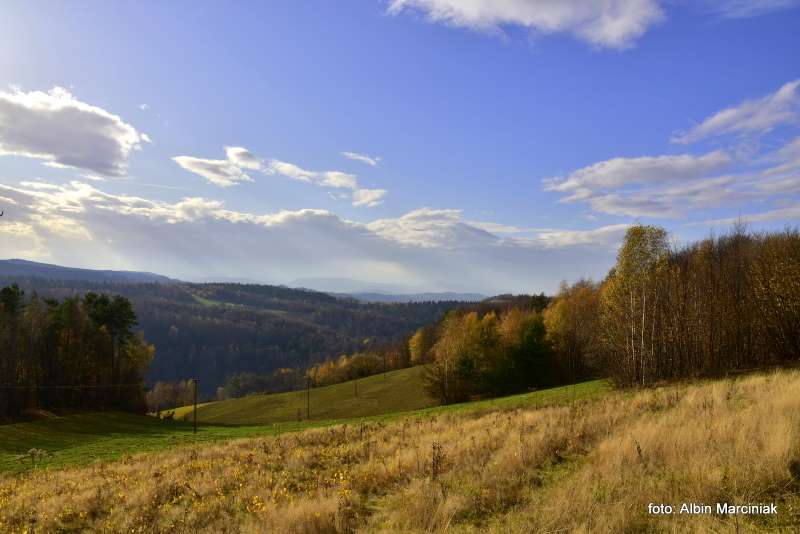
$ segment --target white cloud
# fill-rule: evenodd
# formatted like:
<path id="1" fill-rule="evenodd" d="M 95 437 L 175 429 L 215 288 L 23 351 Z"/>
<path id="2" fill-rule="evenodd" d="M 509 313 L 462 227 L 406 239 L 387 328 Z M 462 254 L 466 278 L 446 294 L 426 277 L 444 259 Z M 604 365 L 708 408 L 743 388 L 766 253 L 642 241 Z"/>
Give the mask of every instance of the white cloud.
<path id="1" fill-rule="evenodd" d="M 430 21 L 482 31 L 500 31 L 505 26 L 519 26 L 541 34 L 565 32 L 597 46 L 620 49 L 629 47 L 651 27 L 663 19 L 664 15 L 656 0 L 434 0 L 390 0 L 389 13 L 396 14 L 409 10 L 417 10 L 426 14 Z"/>
<path id="2" fill-rule="evenodd" d="M 794 160 L 794 144 L 790 143 L 768 157 L 757 157 L 738 162 L 722 150 L 697 156 L 688 155 L 609 159 L 577 170 L 566 177 L 544 180 L 544 189 L 566 193 L 561 202 L 586 202 L 595 213 L 629 217 L 682 218 L 698 211 L 723 207 L 729 208 L 750 201 L 767 200 L 777 192 L 795 192 L 795 176 L 800 176 L 800 160 Z M 774 165 L 764 169 L 765 162 Z"/>
<path id="3" fill-rule="evenodd" d="M 800 79 L 786 83 L 774 93 L 765 96 L 759 99 L 745 101 L 736 106 L 725 109 L 714 114 L 704 120 L 698 125 L 686 132 L 680 132 L 672 137 L 673 143 L 689 144 L 714 135 L 733 134 L 751 134 L 768 132 L 781 125 L 789 123 L 796 123 L 800 118 L 800 94 L 798 94 Z"/>
<path id="4" fill-rule="evenodd" d="M 43 243 L 37 234 L 35 229 L 32 224 L 17 222 L 0 223 L 0 242 L 3 246 L 3 251 L 11 251 L 11 257 L 21 257 L 35 259 L 41 259 L 47 256 L 47 252 Z"/>
<path id="5" fill-rule="evenodd" d="M 246 148 L 225 146 L 226 160 L 213 160 L 184 156 L 173 157 L 173 160 L 185 169 L 203 177 L 211 183 L 224 187 L 232 186 L 244 181 L 252 181 L 249 175 L 245 174 L 245 169 L 257 171 L 267 174 L 284 176 L 297 181 L 308 183 L 321 187 L 336 189 L 346 189 L 350 191 L 353 207 L 374 207 L 380 205 L 388 192 L 384 189 L 369 189 L 361 188 L 356 175 L 339 171 L 314 171 L 305 169 L 295 164 L 275 159 L 264 161 Z"/>
<path id="6" fill-rule="evenodd" d="M 177 164 L 186 170 L 204 178 L 211 183 L 223 187 L 229 187 L 245 181 L 252 181 L 252 179 L 242 171 L 242 169 L 228 160 L 216 160 L 204 159 L 187 156 L 178 156 L 172 158 Z"/>
<path id="7" fill-rule="evenodd" d="M 523 228 L 515 226 L 492 222 L 478 221 L 468 221 L 468 224 L 495 234 L 521 234 L 536 231 L 533 229 Z"/>
<path id="8" fill-rule="evenodd" d="M 139 105 L 139 109 L 143 111 L 146 111 L 150 109 L 150 107 L 148 104 L 144 103 L 143 103 Z"/>
<path id="9" fill-rule="evenodd" d="M 555 230 L 541 231 L 536 238 L 541 241 L 548 247 L 559 247 L 583 245 L 600 245 L 600 244 L 613 246 L 620 243 L 625 233 L 630 226 L 629 224 L 615 224 L 589 230 Z"/>
<path id="10" fill-rule="evenodd" d="M 55 165 L 83 169 L 104 175 L 121 176 L 126 174 L 129 155 L 150 139 L 119 117 L 101 108 L 79 101 L 65 89 L 56 87 L 47 92 L 38 91 L 24 92 L 18 89 L 0 93 L 0 155 L 14 155 L 42 159 Z"/>
<path id="11" fill-rule="evenodd" d="M 789 194 L 800 193 L 800 172 L 796 175 L 787 177 L 762 183 L 757 186 L 760 190 L 773 194 Z"/>
<path id="12" fill-rule="evenodd" d="M 758 213 L 745 214 L 736 217 L 708 220 L 697 223 L 690 223 L 689 226 L 725 226 L 741 222 L 747 223 L 781 221 L 795 221 L 800 220 L 800 204 L 794 204 L 786 207 L 782 207 Z"/>
<path id="13" fill-rule="evenodd" d="M 351 191 L 352 205 L 358 207 L 374 207 L 380 205 L 387 194 L 386 189 L 371 189 L 361 188 L 356 175 L 339 171 L 310 171 L 291 163 L 273 159 L 266 165 L 265 172 L 272 174 L 279 174 L 299 181 L 311 183 L 317 186 L 338 189 L 347 189 Z"/>
<path id="14" fill-rule="evenodd" d="M 375 166 L 381 161 L 381 157 L 371 156 L 354 152 L 346 152 L 341 152 L 341 155 L 348 159 L 359 161 L 366 164 L 371 166 Z"/>
<path id="15" fill-rule="evenodd" d="M 252 170 L 261 170 L 263 163 L 260 159 L 247 149 L 240 147 L 225 147 L 225 151 L 228 161 L 241 168 L 244 168 Z"/>
<path id="16" fill-rule="evenodd" d="M 631 185 L 651 184 L 660 185 L 671 182 L 692 180 L 722 169 L 730 165 L 732 160 L 725 152 L 717 151 L 700 156 L 685 154 L 650 157 L 624 158 L 613 158 L 576 170 L 565 178 L 556 178 L 545 180 L 545 190 L 569 193 L 562 201 L 586 200 L 600 193 Z"/>
<path id="17" fill-rule="evenodd" d="M 357 178 L 355 175 L 337 171 L 329 171 L 322 173 L 322 178 L 319 185 L 335 188 L 342 188 L 354 190 L 358 188 Z"/>
<path id="18" fill-rule="evenodd" d="M 314 171 L 308 171 L 294 164 L 274 159 L 267 164 L 265 172 L 282 175 L 299 181 L 310 182 L 319 178 L 319 173 Z"/>
<path id="19" fill-rule="evenodd" d="M 404 245 L 428 248 L 451 249 L 477 244 L 492 245 L 500 243 L 500 238 L 475 224 L 463 220 L 461 211 L 453 209 L 441 209 L 421 208 L 412 211 L 398 218 L 388 219 L 379 219 L 367 224 L 367 228 L 380 236 Z"/>
<path id="20" fill-rule="evenodd" d="M 355 175 L 338 171 L 326 171 L 322 172 L 306 170 L 294 164 L 278 160 L 272 159 L 265 168 L 265 172 L 272 174 L 279 174 L 298 181 L 313 183 L 318 186 L 336 188 L 342 188 L 354 190 L 358 188 L 357 176 Z"/>
<path id="21" fill-rule="evenodd" d="M 723 176 L 714 178 L 698 179 L 675 186 L 659 187 L 633 191 L 625 191 L 596 196 L 589 199 L 589 204 L 595 212 L 622 216 L 664 218 L 677 218 L 685 216 L 691 211 L 710 208 L 734 205 L 754 197 L 752 193 L 736 187 L 741 180 L 733 176 Z"/>
<path id="22" fill-rule="evenodd" d="M 589 202 L 593 211 L 613 215 L 635 217 L 675 218 L 682 214 L 652 194 L 640 194 L 626 195 L 613 193 L 591 198 Z"/>
<path id="23" fill-rule="evenodd" d="M 149 270 L 184 278 L 237 275 L 280 284 L 302 277 L 346 277 L 378 282 L 390 279 L 397 283 L 425 287 L 432 290 L 468 288 L 486 292 L 555 290 L 560 279 L 603 275 L 613 261 L 615 227 L 581 231 L 546 230 L 527 239 L 501 237 L 465 220 L 459 210 L 419 209 L 398 217 L 361 223 L 345 220 L 328 211 L 308 209 L 259 214 L 230 210 L 220 200 L 192 197 L 170 202 L 104 192 L 93 184 L 73 182 L 64 185 L 35 182 L 13 187 L 0 184 L 0 196 L 12 201 L 14 208 L 0 233 L 0 249 L 8 256 L 34 257 L 44 261 L 98 268 Z"/>
<path id="24" fill-rule="evenodd" d="M 787 194 L 800 193 L 800 136 L 788 143 L 775 152 L 764 157 L 763 160 L 771 165 L 760 173 L 761 180 L 756 184 L 756 188 L 767 193 L 776 194 Z"/>
<path id="25" fill-rule="evenodd" d="M 375 207 L 381 204 L 388 191 L 381 189 L 357 189 L 352 193 L 353 206 L 362 207 Z"/>
<path id="26" fill-rule="evenodd" d="M 746 18 L 758 16 L 772 12 L 795 8 L 800 6 L 800 0 L 706 0 L 712 10 L 721 15 L 728 18 Z"/>

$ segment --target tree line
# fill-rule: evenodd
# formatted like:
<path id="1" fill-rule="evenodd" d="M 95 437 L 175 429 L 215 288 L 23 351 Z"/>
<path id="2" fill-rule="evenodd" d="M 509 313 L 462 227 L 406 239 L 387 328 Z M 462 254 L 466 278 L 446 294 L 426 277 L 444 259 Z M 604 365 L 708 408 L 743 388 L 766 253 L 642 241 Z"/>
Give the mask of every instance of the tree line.
<path id="1" fill-rule="evenodd" d="M 90 293 L 120 295 L 130 300 L 139 321 L 133 330 L 146 332 L 148 341 L 158 348 L 147 377 L 147 383 L 176 382 L 191 378 L 199 378 L 200 393 L 203 398 L 213 397 L 229 378 L 237 374 L 267 376 L 280 369 L 304 369 L 315 363 L 364 350 L 364 340 L 369 339 L 369 345 L 396 342 L 419 327 L 437 321 L 446 311 L 464 304 L 456 302 L 368 303 L 312 291 L 265 285 L 223 283 L 207 284 L 125 284 L 31 278 L 4 278 L 0 275 L 0 286 L 16 283 L 29 293 L 36 291 L 42 297 L 62 300 Z"/>
<path id="2" fill-rule="evenodd" d="M 432 362 L 427 388 L 444 403 L 498 395 L 593 377 L 609 377 L 620 386 L 644 386 L 665 380 L 712 376 L 761 367 L 797 363 L 800 358 L 800 232 L 796 229 L 767 233 L 749 232 L 739 224 L 724 234 L 684 245 L 671 244 L 667 232 L 661 227 L 638 225 L 629 228 L 613 268 L 599 284 L 585 279 L 570 285 L 563 282 L 559 291 L 546 305 L 495 311 L 451 311 L 439 325 L 418 330 L 408 341 L 412 363 Z"/>
<path id="3" fill-rule="evenodd" d="M 268 374 L 244 372 L 234 373 L 216 393 L 219 400 L 259 393 L 275 393 L 311 387 L 321 387 L 416 365 L 432 364 L 428 373 L 429 392 L 444 402 L 463 400 L 470 396 L 498 395 L 537 385 L 541 386 L 553 382 L 557 373 L 552 372 L 549 347 L 544 338 L 541 311 L 551 299 L 541 295 L 503 295 L 477 303 L 465 304 L 446 313 L 443 319 L 418 329 L 412 334 L 394 342 L 387 342 L 365 339 L 359 349 L 306 367 L 280 368 Z M 479 319 L 500 329 L 487 337 L 474 336 L 458 344 L 452 340 L 462 335 L 466 323 L 473 324 Z M 484 343 L 478 347 L 469 346 L 472 340 Z M 449 358 L 452 368 L 448 373 L 445 361 Z M 451 384 L 448 388 L 443 382 L 449 375 Z M 452 354 L 443 356 L 445 350 L 450 350 Z M 438 376 L 442 385 L 435 385 Z M 533 377 L 532 381 L 522 377 Z"/>
<path id="4" fill-rule="evenodd" d="M 109 408 L 144 412 L 144 378 L 155 349 L 132 330 L 137 321 L 129 300 L 119 296 L 112 297 L 95 293 L 58 300 L 40 297 L 34 292 L 28 299 L 24 291 L 14 284 L 0 289 L 0 419 L 14 419 L 33 409 L 40 409 L 60 411 L 102 409 Z"/>
<path id="5" fill-rule="evenodd" d="M 646 385 L 657 381 L 676 378 L 718 375 L 737 370 L 796 362 L 800 357 L 800 233 L 795 229 L 771 233 L 753 233 L 738 225 L 726 234 L 679 247 L 669 245 L 665 230 L 650 226 L 637 226 L 629 229 L 614 269 L 596 289 L 600 323 L 595 335 L 582 342 L 588 353 L 599 349 L 603 352 L 608 375 L 624 385 Z"/>

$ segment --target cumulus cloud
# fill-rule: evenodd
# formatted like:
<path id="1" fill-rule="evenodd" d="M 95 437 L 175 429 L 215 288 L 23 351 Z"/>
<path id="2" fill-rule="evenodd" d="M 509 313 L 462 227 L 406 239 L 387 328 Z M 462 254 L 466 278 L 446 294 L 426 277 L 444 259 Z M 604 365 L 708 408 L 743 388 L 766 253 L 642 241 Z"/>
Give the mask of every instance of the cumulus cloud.
<path id="1" fill-rule="evenodd" d="M 242 147 L 225 147 L 226 158 L 233 164 L 239 167 L 254 170 L 261 170 L 263 163 L 258 157 L 248 150 Z"/>
<path id="2" fill-rule="evenodd" d="M 422 208 L 412 211 L 398 218 L 388 219 L 380 219 L 367 224 L 367 228 L 380 236 L 404 245 L 428 248 L 451 249 L 461 247 L 469 243 L 493 244 L 499 241 L 498 237 L 485 230 L 463 220 L 461 211 L 453 209 L 441 209 Z"/>
<path id="3" fill-rule="evenodd" d="M 770 94 L 758 99 L 744 101 L 738 105 L 720 111 L 712 115 L 693 128 L 685 132 L 679 132 L 671 138 L 673 143 L 689 144 L 711 136 L 727 134 L 757 134 L 768 132 L 781 125 L 789 123 L 797 123 L 800 118 L 800 94 L 798 94 L 800 79 L 786 83 L 774 93 Z"/>
<path id="4" fill-rule="evenodd" d="M 346 152 L 341 152 L 341 155 L 348 159 L 349 159 L 361 162 L 371 166 L 376 166 L 381 161 L 381 157 L 371 156 L 354 152 Z"/>
<path id="5" fill-rule="evenodd" d="M 321 179 L 320 184 L 324 186 L 335 188 L 342 188 L 354 190 L 358 188 L 357 178 L 355 175 L 337 171 L 328 171 L 321 174 Z"/>
<path id="6" fill-rule="evenodd" d="M 171 158 L 184 169 L 205 178 L 210 183 L 223 187 L 230 187 L 242 182 L 253 181 L 250 177 L 242 171 L 240 167 L 228 160 L 217 160 L 205 159 L 187 156 L 179 156 Z"/>
<path id="7" fill-rule="evenodd" d="M 390 0 L 389 13 L 394 14 L 414 10 L 425 13 L 430 21 L 482 31 L 501 31 L 504 26 L 519 26 L 538 33 L 546 34 L 564 32 L 597 46 L 618 49 L 628 48 L 652 26 L 665 18 L 657 0 L 598 0 L 594 1 L 578 0 Z"/>
<path id="8" fill-rule="evenodd" d="M 362 223 L 346 220 L 326 210 L 307 209 L 258 214 L 228 209 L 222 201 L 194 196 L 172 202 L 108 193 L 91 184 L 76 181 L 65 184 L 34 182 L 14 186 L 0 185 L 0 196 L 14 203 L 0 232 L 0 248 L 9 256 L 33 257 L 45 261 L 91 267 L 158 271 L 177 277 L 242 276 L 280 284 L 301 277 L 340 276 L 378 282 L 387 280 L 434 290 L 465 288 L 488 292 L 554 290 L 562 277 L 602 276 L 613 261 L 616 236 L 621 236 L 616 228 L 601 228 L 596 231 L 546 230 L 523 239 L 502 237 L 465 220 L 459 210 L 422 208 L 398 217 Z"/>
<path id="9" fill-rule="evenodd" d="M 725 168 L 732 163 L 731 157 L 723 151 L 716 151 L 700 156 L 688 155 L 690 154 L 629 158 L 613 158 L 576 170 L 565 178 L 554 178 L 545 180 L 545 189 L 570 194 L 563 201 L 587 200 L 599 193 L 631 185 L 652 184 L 660 185 L 670 182 L 691 180 Z"/>
<path id="10" fill-rule="evenodd" d="M 132 151 L 140 149 L 150 139 L 119 117 L 101 108 L 82 102 L 65 89 L 56 87 L 46 92 L 38 91 L 26 92 L 15 90 L 0 93 L 0 155 L 13 155 L 41 159 L 55 166 L 79 168 L 103 175 L 121 176 L 126 174 L 129 157 Z"/>

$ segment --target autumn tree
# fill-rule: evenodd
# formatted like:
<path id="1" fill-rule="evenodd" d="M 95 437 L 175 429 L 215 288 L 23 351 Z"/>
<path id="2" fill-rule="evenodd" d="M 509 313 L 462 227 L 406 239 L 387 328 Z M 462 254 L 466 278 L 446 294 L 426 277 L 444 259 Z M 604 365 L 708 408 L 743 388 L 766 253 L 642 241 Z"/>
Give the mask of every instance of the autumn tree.
<path id="1" fill-rule="evenodd" d="M 557 356 L 557 364 L 561 373 L 570 380 L 591 376 L 597 373 L 601 367 L 602 350 L 600 345 L 599 332 L 600 325 L 599 318 L 600 309 L 599 302 L 600 292 L 599 285 L 589 280 L 580 280 L 571 286 L 562 281 L 559 292 L 544 311 L 543 316 L 548 338 Z"/>
<path id="2" fill-rule="evenodd" d="M 665 265 L 668 247 L 666 230 L 652 226 L 638 225 L 629 228 L 619 251 L 616 264 L 609 275 L 602 296 L 603 329 L 613 373 L 621 382 L 645 385 L 651 377 L 651 368 L 655 358 L 656 320 L 660 294 L 657 290 L 658 273 Z"/>
<path id="3" fill-rule="evenodd" d="M 3 351 L 0 361 L 0 417 L 17 417 L 25 410 L 39 407 L 52 410 L 110 408 L 137 411 L 144 411 L 144 377 L 154 354 L 154 348 L 146 342 L 141 334 L 135 335 L 131 329 L 135 321 L 129 302 L 123 298 L 110 298 L 92 294 L 81 297 L 73 296 L 60 301 L 39 298 L 35 293 L 26 299 L 23 291 L 13 285 L 0 289 L 0 345 Z"/>

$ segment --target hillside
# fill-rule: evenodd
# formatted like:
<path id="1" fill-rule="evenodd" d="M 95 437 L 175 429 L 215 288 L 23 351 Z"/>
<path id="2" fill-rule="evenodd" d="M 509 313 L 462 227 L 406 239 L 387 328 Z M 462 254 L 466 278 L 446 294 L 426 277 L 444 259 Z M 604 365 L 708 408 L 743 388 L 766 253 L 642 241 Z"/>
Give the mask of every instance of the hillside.
<path id="1" fill-rule="evenodd" d="M 138 319 L 137 329 L 144 332 L 147 341 L 156 346 L 156 355 L 150 367 L 148 382 L 169 381 L 199 378 L 202 395 L 212 396 L 231 374 L 239 372 L 269 373 L 280 367 L 297 368 L 358 350 L 370 345 L 398 341 L 418 328 L 436 321 L 448 310 L 463 305 L 458 302 L 394 303 L 368 303 L 349 298 L 338 298 L 324 293 L 276 286 L 226 283 L 204 284 L 176 283 L 123 283 L 111 280 L 94 281 L 4 274 L 0 271 L 0 287 L 16 283 L 30 295 L 35 292 L 41 296 L 61 299 L 91 291 L 124 296 L 131 300 Z"/>
<path id="2" fill-rule="evenodd" d="M 436 411 L 480 410 L 529 406 L 544 403 L 558 403 L 573 398 L 584 398 L 605 392 L 609 385 L 604 381 L 598 380 L 541 390 L 534 392 L 493 399 L 429 408 L 437 404 L 426 393 L 424 385 L 425 366 L 417 366 L 364 378 L 357 381 L 358 398 L 355 396 L 356 384 L 352 381 L 311 389 L 310 394 L 310 421 L 319 421 L 371 417 L 417 410 L 425 408 Z M 198 421 L 204 424 L 223 424 L 254 425 L 307 420 L 307 392 L 303 390 L 295 392 L 249 396 L 235 399 L 198 404 Z M 176 419 L 193 420 L 193 406 L 185 406 L 174 411 Z"/>
<path id="3" fill-rule="evenodd" d="M 96 466 L 52 471 L 33 470 L 25 475 L 0 477 L 0 530 L 16 531 L 31 527 L 44 531 L 69 530 L 235 532 L 335 532 L 359 530 L 374 532 L 539 532 L 750 532 L 764 530 L 794 531 L 800 523 L 798 448 L 800 441 L 800 371 L 780 371 L 722 380 L 610 393 L 572 402 L 568 396 L 543 408 L 523 404 L 501 405 L 489 411 L 442 408 L 420 413 L 307 430 L 287 436 L 265 436 L 224 443 L 191 445 Z M 776 515 L 679 514 L 655 515 L 648 513 L 649 502 L 680 506 L 682 502 L 710 505 L 776 504 Z"/>
<path id="4" fill-rule="evenodd" d="M 348 413 L 340 406 L 336 412 L 343 414 L 339 419 L 317 420 L 313 420 L 290 421 L 256 425 L 199 423 L 197 435 L 193 433 L 193 423 L 176 420 L 160 420 L 154 417 L 116 412 L 89 413 L 46 417 L 36 421 L 0 425 L 0 476 L 4 473 L 26 471 L 32 467 L 28 458 L 21 462 L 18 457 L 34 447 L 52 454 L 39 459 L 36 467 L 60 467 L 90 464 L 98 461 L 113 460 L 133 454 L 170 448 L 175 446 L 285 433 L 313 427 L 370 422 L 386 422 L 412 417 L 423 417 L 444 413 L 485 413 L 523 407 L 560 405 L 573 400 L 592 398 L 605 394 L 609 386 L 603 381 L 592 381 L 571 386 L 555 388 L 501 398 L 455 405 L 433 407 L 417 410 L 387 413 L 383 410 L 374 410 L 381 414 L 366 417 Z"/>
<path id="5" fill-rule="evenodd" d="M 90 464 L 99 461 L 112 460 L 131 454 L 168 448 L 179 445 L 266 435 L 308 427 L 308 424 L 289 423 L 277 426 L 240 426 L 234 427 L 204 426 L 194 435 L 192 424 L 176 421 L 163 421 L 147 416 L 118 412 L 103 412 L 50 417 L 37 421 L 0 425 L 0 475 L 28 470 L 32 467 L 31 458 L 25 455 L 31 449 L 38 449 L 52 454 L 37 460 L 36 466 L 60 467 Z"/>
<path id="6" fill-rule="evenodd" d="M 356 382 L 352 381 L 311 389 L 310 396 L 310 420 L 338 419 L 369 416 L 424 408 L 435 404 L 425 392 L 423 379 L 424 367 L 418 366 L 360 379 Z M 198 407 L 198 420 L 204 423 L 239 424 L 262 424 L 307 419 L 307 391 L 292 392 L 266 395 L 256 395 L 203 404 Z M 192 418 L 193 407 L 183 407 L 174 411 L 177 418 Z"/>

